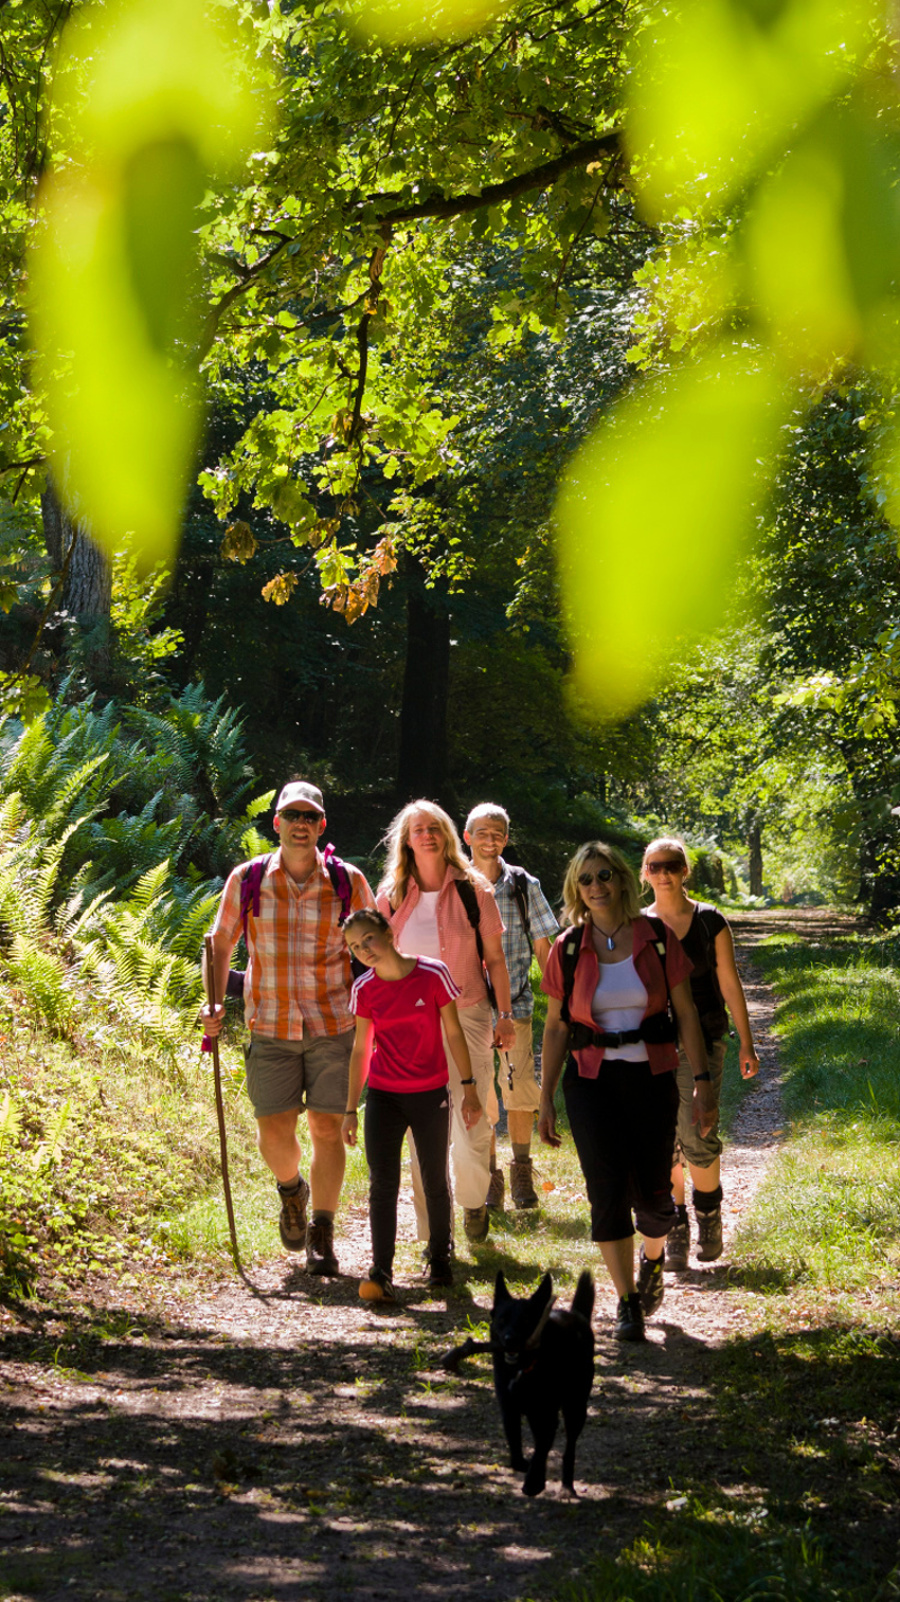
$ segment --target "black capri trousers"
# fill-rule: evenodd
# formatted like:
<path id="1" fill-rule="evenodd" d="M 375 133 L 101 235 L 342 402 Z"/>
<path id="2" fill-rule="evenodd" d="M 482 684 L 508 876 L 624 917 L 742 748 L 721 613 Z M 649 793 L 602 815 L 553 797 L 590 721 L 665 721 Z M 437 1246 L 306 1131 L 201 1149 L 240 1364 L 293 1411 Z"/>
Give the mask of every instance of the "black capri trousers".
<path id="1" fill-rule="evenodd" d="M 650 1239 L 665 1237 L 676 1219 L 671 1193 L 671 1175 L 679 1097 L 674 1071 L 653 1075 L 648 1063 L 604 1058 L 596 1080 L 579 1076 L 575 1060 L 570 1055 L 562 1083 L 569 1122 L 586 1185 L 591 1211 L 591 1237 L 596 1243 L 620 1240 L 634 1235 L 633 1212 L 638 1231 Z"/>

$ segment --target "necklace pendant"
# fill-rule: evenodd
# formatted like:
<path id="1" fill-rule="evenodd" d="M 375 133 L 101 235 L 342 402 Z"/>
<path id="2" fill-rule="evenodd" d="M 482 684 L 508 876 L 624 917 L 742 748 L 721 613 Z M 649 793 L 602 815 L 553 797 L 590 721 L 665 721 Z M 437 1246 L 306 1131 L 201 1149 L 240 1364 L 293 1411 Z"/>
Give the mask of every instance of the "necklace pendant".
<path id="1" fill-rule="evenodd" d="M 607 948 L 609 952 L 613 952 L 615 948 L 615 941 L 613 936 L 607 936 Z"/>

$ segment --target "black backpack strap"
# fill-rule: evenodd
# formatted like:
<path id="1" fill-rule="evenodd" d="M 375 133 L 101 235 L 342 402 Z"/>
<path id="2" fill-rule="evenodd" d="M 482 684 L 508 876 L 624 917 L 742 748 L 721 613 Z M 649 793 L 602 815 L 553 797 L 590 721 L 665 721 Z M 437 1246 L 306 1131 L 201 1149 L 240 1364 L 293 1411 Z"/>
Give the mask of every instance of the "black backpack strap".
<path id="1" fill-rule="evenodd" d="M 474 886 L 469 879 L 455 879 L 454 885 L 467 915 L 468 920 L 475 934 L 476 945 L 479 956 L 483 962 L 483 945 L 480 927 L 480 910 Z"/>
<path id="2" fill-rule="evenodd" d="M 528 899 L 528 876 L 523 868 L 505 863 L 512 882 L 512 891 L 529 945 L 533 947 Z"/>
<path id="3" fill-rule="evenodd" d="M 480 927 L 480 909 L 475 888 L 469 879 L 457 879 L 453 881 L 474 933 L 477 951 L 482 965 L 488 998 L 492 1007 L 496 1010 L 497 1004 L 493 986 L 484 964 L 483 942 Z"/>
<path id="4" fill-rule="evenodd" d="M 583 930 L 582 925 L 575 925 L 563 932 L 561 952 L 561 964 L 564 994 L 561 1006 L 561 1017 L 566 1024 L 571 1022 L 569 1006 L 574 986 L 575 973 L 582 942 Z"/>

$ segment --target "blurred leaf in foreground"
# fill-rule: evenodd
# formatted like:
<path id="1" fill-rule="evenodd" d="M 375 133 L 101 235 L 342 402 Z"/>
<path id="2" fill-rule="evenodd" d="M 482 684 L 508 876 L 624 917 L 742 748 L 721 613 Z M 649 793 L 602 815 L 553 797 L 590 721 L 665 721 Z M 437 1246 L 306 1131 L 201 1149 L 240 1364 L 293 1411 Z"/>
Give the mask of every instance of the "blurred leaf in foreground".
<path id="1" fill-rule="evenodd" d="M 899 353 L 896 285 L 900 276 L 900 202 L 897 195 L 898 142 L 854 109 L 828 110 L 786 156 L 779 170 L 764 180 L 755 196 L 744 227 L 744 249 L 752 273 L 750 293 L 768 325 L 778 359 L 813 375 L 828 371 L 837 357 L 865 360 L 874 365 L 894 363 Z"/>
<path id="2" fill-rule="evenodd" d="M 498 21 L 511 6 L 513 0 L 355 0 L 345 6 L 345 14 L 356 31 L 391 45 L 426 45 L 444 40 L 461 40 Z"/>
<path id="3" fill-rule="evenodd" d="M 41 189 L 40 241 L 32 259 L 33 323 L 39 381 L 46 391 L 53 437 L 51 451 L 55 479 L 68 509 L 85 519 L 98 543 L 114 551 L 127 533 L 144 569 L 173 557 L 198 432 L 200 411 L 194 352 L 200 309 L 194 278 L 201 201 L 210 178 L 239 162 L 261 130 L 261 96 L 236 45 L 211 18 L 223 15 L 199 0 L 133 0 L 108 7 L 86 7 L 66 34 L 67 66 L 60 115 L 72 123 L 78 154 L 52 171 Z"/>
<path id="4" fill-rule="evenodd" d="M 654 212 L 684 201 L 698 207 L 734 192 L 849 80 L 880 16 L 874 0 L 686 0 L 645 31 L 645 45 L 632 105 L 631 140 L 641 168 L 645 200 Z"/>
<path id="5" fill-rule="evenodd" d="M 618 406 L 577 454 L 564 476 L 557 503 L 558 547 L 563 600 L 575 656 L 577 689 L 604 715 L 619 716 L 632 710 L 665 681 L 667 671 L 697 637 L 721 623 L 737 562 L 745 550 L 765 493 L 787 404 L 778 380 L 768 366 L 753 365 L 743 353 L 715 352 L 701 364 L 642 388 Z"/>

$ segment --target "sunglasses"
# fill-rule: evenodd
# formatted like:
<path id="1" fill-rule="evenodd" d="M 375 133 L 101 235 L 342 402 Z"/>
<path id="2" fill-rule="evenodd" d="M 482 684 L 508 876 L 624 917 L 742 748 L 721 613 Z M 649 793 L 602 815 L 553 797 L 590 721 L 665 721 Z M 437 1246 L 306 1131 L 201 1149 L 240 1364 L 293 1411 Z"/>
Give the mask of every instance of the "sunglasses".
<path id="1" fill-rule="evenodd" d="M 595 881 L 599 883 L 607 883 L 613 876 L 615 870 L 607 868 L 603 868 L 596 871 L 596 873 L 584 872 L 579 875 L 577 881 L 580 886 L 585 887 L 591 886 Z"/>
<path id="2" fill-rule="evenodd" d="M 679 859 L 670 859 L 661 861 L 649 862 L 645 865 L 647 873 L 652 876 L 664 872 L 672 875 L 686 870 L 686 865 L 684 861 Z"/>
<path id="3" fill-rule="evenodd" d="M 301 822 L 308 824 L 317 824 L 321 819 L 321 814 L 315 811 L 308 810 L 304 811 L 291 808 L 287 808 L 280 812 L 280 817 L 290 823 Z"/>

